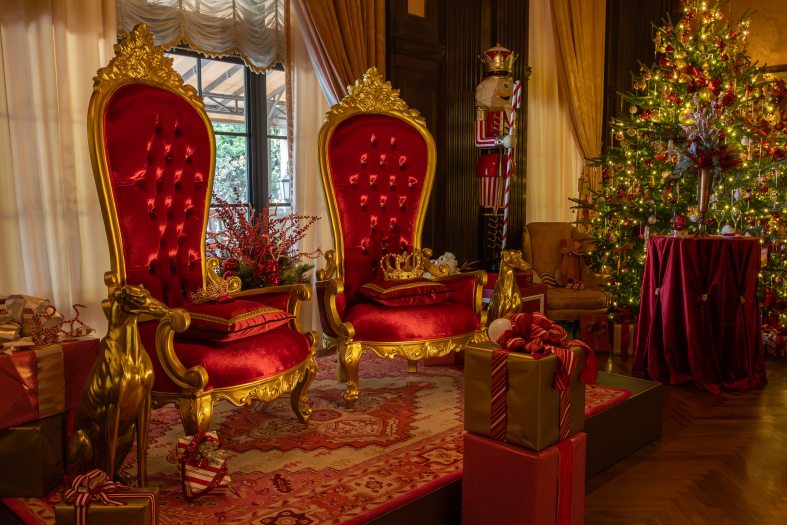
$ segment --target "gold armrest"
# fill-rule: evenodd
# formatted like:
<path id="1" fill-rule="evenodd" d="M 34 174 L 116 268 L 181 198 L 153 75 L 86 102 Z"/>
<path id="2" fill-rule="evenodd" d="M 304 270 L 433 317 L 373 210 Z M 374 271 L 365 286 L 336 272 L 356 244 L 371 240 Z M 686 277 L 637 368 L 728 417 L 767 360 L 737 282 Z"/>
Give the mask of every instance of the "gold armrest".
<path id="1" fill-rule="evenodd" d="M 206 276 L 209 284 L 217 284 L 225 281 L 229 286 L 229 293 L 234 294 L 240 291 L 242 283 L 240 277 L 234 276 L 224 279 L 216 273 L 220 263 L 219 258 L 211 257 L 206 260 Z"/>
<path id="2" fill-rule="evenodd" d="M 322 304 L 319 306 L 324 313 L 332 333 L 349 340 L 354 338 L 355 334 L 355 330 L 351 323 L 342 321 L 339 315 L 336 300 L 337 295 L 344 293 L 344 286 L 342 280 L 335 278 L 316 282 L 316 287 L 322 296 Z"/>

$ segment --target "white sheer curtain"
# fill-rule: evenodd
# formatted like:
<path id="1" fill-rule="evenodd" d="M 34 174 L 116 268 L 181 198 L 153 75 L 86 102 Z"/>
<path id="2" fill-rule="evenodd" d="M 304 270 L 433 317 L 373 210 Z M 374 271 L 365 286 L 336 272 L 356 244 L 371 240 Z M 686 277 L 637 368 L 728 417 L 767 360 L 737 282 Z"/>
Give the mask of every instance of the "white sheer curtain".
<path id="1" fill-rule="evenodd" d="M 234 54 L 239 54 L 253 70 L 261 72 L 277 63 L 283 63 L 285 59 L 285 36 L 286 0 L 117 0 L 117 27 L 129 31 L 142 21 L 147 24 L 157 44 L 171 47 L 183 41 L 196 50 L 211 56 Z"/>
<path id="2" fill-rule="evenodd" d="M 0 12 L 0 247 L 0 293 L 22 293 L 48 298 L 68 317 L 72 303 L 84 303 L 89 307 L 81 316 L 102 335 L 106 323 L 99 302 L 107 295 L 102 275 L 110 268 L 107 244 L 89 157 L 86 134 L 86 114 L 96 70 L 108 61 L 116 38 L 114 1 L 3 0 Z"/>
<path id="3" fill-rule="evenodd" d="M 527 165 L 527 191 L 526 222 L 549 221 L 567 222 L 576 220 L 568 198 L 578 196 L 578 180 L 584 165 L 582 155 L 573 135 L 571 117 L 567 104 L 563 103 L 558 85 L 558 71 L 555 64 L 559 57 L 550 3 L 544 0 L 530 1 L 529 14 L 529 64 L 534 69 L 528 82 Z"/>
<path id="4" fill-rule="evenodd" d="M 303 251 L 310 251 L 320 247 L 323 251 L 334 249 L 327 207 L 320 177 L 318 154 L 318 135 L 329 106 L 309 57 L 299 24 L 293 19 L 290 24 L 291 29 L 290 66 L 293 83 L 293 163 L 295 209 L 301 213 L 318 216 L 322 219 L 313 225 L 303 243 Z M 302 313 L 302 320 L 305 327 L 321 333 L 316 293 L 310 303 L 305 304 Z M 315 260 L 316 269 L 322 268 L 324 259 Z M 294 9 L 291 16 L 295 16 Z"/>

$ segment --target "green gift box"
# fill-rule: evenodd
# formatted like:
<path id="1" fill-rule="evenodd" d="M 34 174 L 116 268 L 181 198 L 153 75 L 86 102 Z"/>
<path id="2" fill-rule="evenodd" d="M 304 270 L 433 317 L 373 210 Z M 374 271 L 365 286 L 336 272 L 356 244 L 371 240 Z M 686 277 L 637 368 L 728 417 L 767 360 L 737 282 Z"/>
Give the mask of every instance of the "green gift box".
<path id="1" fill-rule="evenodd" d="M 158 489 L 149 487 L 140 489 L 124 488 L 108 494 L 109 498 L 124 503 L 118 506 L 102 504 L 99 500 L 92 501 L 88 507 L 86 523 L 90 525 L 155 525 L 159 522 L 157 518 L 158 496 Z M 77 525 L 74 505 L 63 503 L 55 506 L 55 525 Z"/>
<path id="2" fill-rule="evenodd" d="M 560 392 L 554 387 L 559 361 L 555 355 L 547 355 L 537 359 L 525 353 L 511 352 L 507 354 L 506 415 L 505 442 L 538 451 L 555 444 L 560 438 L 559 418 L 560 408 Z M 467 344 L 465 348 L 465 430 L 491 438 L 492 354 L 500 346 L 489 342 Z M 578 362 L 569 379 L 570 423 L 568 436 L 584 430 L 585 387 L 579 378 L 585 362 L 585 348 L 575 346 L 570 349 L 576 356 Z"/>
<path id="3" fill-rule="evenodd" d="M 0 463 L 3 467 L 0 471 L 0 497 L 45 497 L 64 478 L 64 419 L 62 414 L 49 417 L 0 430 Z"/>

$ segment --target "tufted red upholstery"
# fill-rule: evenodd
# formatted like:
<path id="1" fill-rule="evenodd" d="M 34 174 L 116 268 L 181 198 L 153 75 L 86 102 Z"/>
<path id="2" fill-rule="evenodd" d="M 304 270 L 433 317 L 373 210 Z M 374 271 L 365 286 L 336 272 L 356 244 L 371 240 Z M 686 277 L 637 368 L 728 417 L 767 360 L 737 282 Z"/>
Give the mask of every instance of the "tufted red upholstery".
<path id="1" fill-rule="evenodd" d="M 196 365 L 203 365 L 209 373 L 209 382 L 206 389 L 235 386 L 274 376 L 301 363 L 308 357 L 311 350 L 308 340 L 303 334 L 286 327 L 280 327 L 268 332 L 239 340 L 224 342 L 196 341 L 176 338 L 174 344 L 175 351 L 185 367 L 189 368 Z M 140 336 L 143 344 L 152 360 L 155 380 L 153 388 L 154 392 L 177 392 L 178 388 L 168 377 L 159 363 L 155 342 L 156 322 L 139 323 Z"/>
<path id="2" fill-rule="evenodd" d="M 431 305 L 401 306 L 393 307 L 364 302 L 347 309 L 344 320 L 352 323 L 356 331 L 356 340 L 361 341 L 391 342 L 402 341 L 413 341 L 449 337 L 465 334 L 478 329 L 480 325 L 478 314 L 471 307 L 452 302 L 443 302 Z"/>
<path id="3" fill-rule="evenodd" d="M 329 167 L 339 213 L 344 244 L 344 270 L 345 290 L 348 306 L 356 302 L 355 291 L 363 284 L 371 280 L 374 269 L 383 253 L 400 253 L 404 248 L 413 249 L 416 220 L 419 208 L 428 158 L 427 143 L 417 129 L 399 118 L 378 114 L 359 114 L 348 118 L 337 125 L 327 146 Z"/>
<path id="4" fill-rule="evenodd" d="M 177 307 L 187 301 L 188 293 L 203 287 L 201 248 L 204 242 L 203 229 L 206 200 L 209 196 L 208 177 L 211 167 L 211 153 L 209 132 L 199 114 L 186 100 L 166 90 L 142 84 L 129 84 L 119 88 L 107 103 L 104 116 L 105 150 L 119 224 L 128 284 L 143 284 L 153 296 L 171 307 Z"/>

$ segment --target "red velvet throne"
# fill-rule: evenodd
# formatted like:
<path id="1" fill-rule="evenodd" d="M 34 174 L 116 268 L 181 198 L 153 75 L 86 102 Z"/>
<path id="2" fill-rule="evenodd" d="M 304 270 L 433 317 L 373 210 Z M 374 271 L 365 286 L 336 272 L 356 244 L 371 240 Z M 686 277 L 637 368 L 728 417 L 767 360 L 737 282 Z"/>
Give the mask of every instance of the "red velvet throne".
<path id="1" fill-rule="evenodd" d="M 319 151 L 322 179 L 328 204 L 336 250 L 326 252 L 326 267 L 318 272 L 317 291 L 326 346 L 337 348 L 339 360 L 339 379 L 348 383 L 344 398 L 348 408 L 353 406 L 359 395 L 358 367 L 361 357 L 368 349 L 380 357 L 404 356 L 408 361 L 408 370 L 414 372 L 417 360 L 445 355 L 462 349 L 466 342 L 484 340 L 485 315 L 482 310 L 482 290 L 487 278 L 483 271 L 449 275 L 447 266 L 436 267 L 429 262 L 431 250 L 421 247 L 421 234 L 435 171 L 435 144 L 422 116 L 407 105 L 375 69 L 371 69 L 349 89 L 349 94 L 330 110 L 320 132 Z M 411 261 L 415 252 L 425 260 L 425 267 L 434 277 L 430 280 L 386 281 L 381 274 L 381 259 L 388 254 L 411 254 Z M 366 293 L 370 289 L 400 289 L 406 296 L 384 305 Z M 435 301 L 431 290 L 440 286 L 440 299 Z"/>
<path id="2" fill-rule="evenodd" d="M 256 398 L 267 402 L 291 391 L 291 405 L 297 417 L 305 423 L 311 415 L 306 393 L 316 371 L 314 352 L 318 334 L 303 331 L 297 318 L 301 301 L 310 299 L 311 292 L 305 284 L 241 291 L 237 276 L 224 281 L 215 273 L 219 260 L 206 258 L 205 241 L 215 165 L 215 141 L 212 125 L 194 88 L 183 83 L 163 49 L 155 46 L 145 26 L 141 24 L 115 46 L 116 57 L 95 76 L 88 118 L 90 153 L 110 247 L 111 270 L 104 275 L 111 298 L 113 290 L 127 284 L 142 285 L 169 309 L 150 314 L 147 321 L 139 323 L 140 338 L 152 360 L 155 378 L 152 397 L 153 406 L 178 403 L 186 434 L 209 430 L 213 405 L 222 398 L 240 406 Z M 232 299 L 194 304 L 193 291 L 226 291 Z"/>

